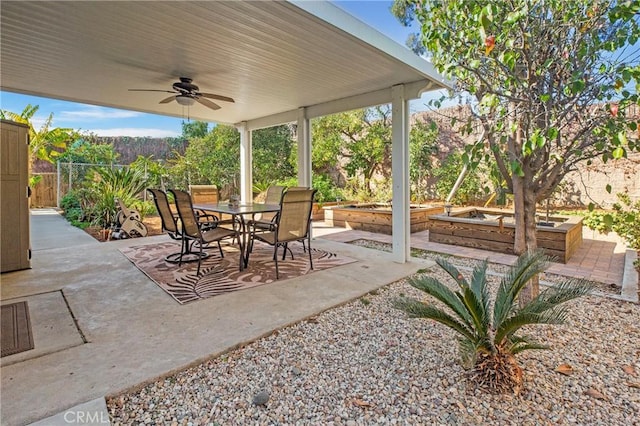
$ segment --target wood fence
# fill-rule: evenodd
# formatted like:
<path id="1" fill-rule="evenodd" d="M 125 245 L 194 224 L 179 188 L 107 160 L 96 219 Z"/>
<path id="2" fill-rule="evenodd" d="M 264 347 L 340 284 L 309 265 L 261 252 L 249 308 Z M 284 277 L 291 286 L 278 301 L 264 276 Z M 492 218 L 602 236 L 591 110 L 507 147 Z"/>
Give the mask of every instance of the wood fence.
<path id="1" fill-rule="evenodd" d="M 39 173 L 34 175 L 42 176 L 42 178 L 32 189 L 30 200 L 30 208 L 51 207 L 57 207 L 57 173 Z"/>

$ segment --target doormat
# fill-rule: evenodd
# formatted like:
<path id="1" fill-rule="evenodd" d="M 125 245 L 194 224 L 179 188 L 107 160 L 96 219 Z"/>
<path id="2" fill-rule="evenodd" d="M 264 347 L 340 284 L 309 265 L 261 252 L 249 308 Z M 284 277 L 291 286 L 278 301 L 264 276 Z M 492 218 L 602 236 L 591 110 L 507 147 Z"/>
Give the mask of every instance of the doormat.
<path id="1" fill-rule="evenodd" d="M 119 249 L 132 263 L 178 302 L 182 304 L 226 293 L 271 283 L 276 281 L 275 263 L 273 259 L 273 247 L 257 242 L 249 258 L 249 265 L 244 271 L 239 271 L 239 254 L 237 248 L 230 246 L 224 246 L 224 258 L 219 257 L 217 246 L 209 250 L 210 256 L 202 261 L 200 277 L 196 275 L 197 269 L 197 262 L 184 263 L 180 266 L 167 262 L 163 259 L 169 254 L 180 251 L 180 243 L 162 243 Z M 313 270 L 310 269 L 308 253 L 304 252 L 301 244 L 290 245 L 294 260 L 288 252 L 286 260 L 279 259 L 279 281 L 354 262 L 357 260 L 339 254 L 312 248 Z M 282 248 L 278 252 L 281 257 Z"/>
<path id="2" fill-rule="evenodd" d="M 0 306 L 1 313 L 0 317 L 1 347 L 1 357 L 7 356 L 30 350 L 34 348 L 33 338 L 30 321 L 27 301 L 23 301 Z"/>

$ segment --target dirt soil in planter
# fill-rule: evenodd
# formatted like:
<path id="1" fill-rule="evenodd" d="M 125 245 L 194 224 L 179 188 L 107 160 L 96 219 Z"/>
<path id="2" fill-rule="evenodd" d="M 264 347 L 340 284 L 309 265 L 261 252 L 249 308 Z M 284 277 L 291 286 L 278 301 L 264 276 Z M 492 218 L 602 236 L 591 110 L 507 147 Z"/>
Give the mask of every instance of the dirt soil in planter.
<path id="1" fill-rule="evenodd" d="M 148 232 L 147 236 L 151 236 L 158 235 L 162 234 L 161 218 L 158 216 L 148 216 L 142 221 L 146 227 Z M 102 228 L 100 227 L 94 226 L 85 228 L 85 232 L 87 233 L 97 240 L 102 242 L 106 242 L 101 232 Z"/>

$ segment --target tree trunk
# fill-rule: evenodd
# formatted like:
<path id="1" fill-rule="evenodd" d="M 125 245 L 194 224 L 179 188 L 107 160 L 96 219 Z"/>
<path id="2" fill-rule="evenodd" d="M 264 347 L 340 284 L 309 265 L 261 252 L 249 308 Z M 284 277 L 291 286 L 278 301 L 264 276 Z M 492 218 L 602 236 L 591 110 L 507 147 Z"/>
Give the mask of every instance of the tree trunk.
<path id="1" fill-rule="evenodd" d="M 530 165 L 526 156 L 525 156 L 521 165 L 522 169 L 522 176 L 519 176 L 515 173 L 512 174 L 512 182 L 514 197 L 514 216 L 515 222 L 514 253 L 519 256 L 528 251 L 536 250 L 537 246 L 536 225 L 536 199 L 535 192 L 533 188 L 534 176 L 535 174 Z M 539 294 L 539 279 L 537 275 L 529 281 L 518 296 L 520 308 L 524 306 Z M 522 149 L 522 130 L 518 122 L 517 128 L 515 134 L 514 145 L 509 148 L 515 152 Z"/>
<path id="2" fill-rule="evenodd" d="M 367 192 L 367 195 L 370 196 L 373 194 L 372 182 L 372 178 L 374 171 L 374 169 L 370 169 L 372 170 L 367 170 L 364 175 L 364 185 Z"/>
<path id="3" fill-rule="evenodd" d="M 536 198 L 533 190 L 525 186 L 523 193 L 524 205 L 524 227 L 525 249 L 527 251 L 535 251 L 537 248 L 536 223 Z M 523 289 L 519 296 L 519 302 L 520 308 L 524 306 L 539 294 L 539 276 L 535 275 Z"/>
<path id="4" fill-rule="evenodd" d="M 512 177 L 512 181 L 514 201 L 515 238 L 514 241 L 514 254 L 518 255 L 518 256 L 526 252 L 526 243 L 525 216 L 524 187 L 524 178 L 514 174 Z"/>

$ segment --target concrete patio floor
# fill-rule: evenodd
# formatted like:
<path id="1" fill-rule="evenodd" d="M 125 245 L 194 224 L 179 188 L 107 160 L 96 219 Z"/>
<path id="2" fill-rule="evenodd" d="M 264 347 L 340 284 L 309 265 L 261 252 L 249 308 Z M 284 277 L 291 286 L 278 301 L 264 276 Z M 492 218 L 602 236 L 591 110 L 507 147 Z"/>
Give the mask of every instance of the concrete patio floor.
<path id="1" fill-rule="evenodd" d="M 82 231 L 71 226 L 53 210 L 32 210 L 32 269 L 2 274 L 0 286 L 2 304 L 20 300 L 28 300 L 34 333 L 35 349 L 1 359 L 1 425 L 21 425 L 40 420 L 37 425 L 80 424 L 109 424 L 104 398 L 200 362 L 330 308 L 347 302 L 415 272 L 430 262 L 418 259 L 402 265 L 391 261 L 389 254 L 344 243 L 362 238 L 390 242 L 390 236 L 315 225 L 313 246 L 358 259 L 355 263 L 313 273 L 307 276 L 226 294 L 180 306 L 121 254 L 118 249 L 130 245 L 150 244 L 168 240 L 167 236 L 99 243 Z M 623 285 L 626 248 L 613 238 L 597 239 L 585 235 L 585 243 L 567 265 L 553 264 L 549 271 L 572 276 L 580 276 Z M 411 234 L 411 247 L 508 264 L 514 260 L 513 256 L 428 242 L 428 232 Z"/>
<path id="2" fill-rule="evenodd" d="M 393 263 L 387 253 L 318 238 L 314 239 L 312 246 L 357 259 L 354 263 L 296 278 L 226 294 L 180 306 L 117 250 L 122 247 L 169 240 L 167 236 L 99 243 L 82 231 L 69 225 L 53 210 L 32 211 L 32 269 L 2 274 L 0 287 L 2 304 L 25 299 L 29 302 L 36 349 L 3 358 L 1 370 L 1 425 L 21 425 L 47 418 L 39 424 L 81 424 L 77 408 L 53 418 L 48 417 L 87 402 L 97 414 L 85 412 L 96 425 L 105 419 L 103 398 L 202 361 L 330 308 L 344 303 L 406 276 L 427 265 L 428 261 L 416 260 L 405 264 Z M 334 231 L 326 229 L 317 231 L 316 235 Z"/>

